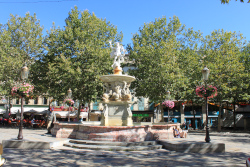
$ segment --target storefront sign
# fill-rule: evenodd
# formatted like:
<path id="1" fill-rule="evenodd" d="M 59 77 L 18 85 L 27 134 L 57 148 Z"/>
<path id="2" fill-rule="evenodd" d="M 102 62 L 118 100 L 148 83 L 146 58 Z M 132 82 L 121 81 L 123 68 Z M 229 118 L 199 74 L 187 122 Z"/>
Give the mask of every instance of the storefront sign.
<path id="1" fill-rule="evenodd" d="M 133 114 L 133 117 L 149 117 L 149 114 Z"/>

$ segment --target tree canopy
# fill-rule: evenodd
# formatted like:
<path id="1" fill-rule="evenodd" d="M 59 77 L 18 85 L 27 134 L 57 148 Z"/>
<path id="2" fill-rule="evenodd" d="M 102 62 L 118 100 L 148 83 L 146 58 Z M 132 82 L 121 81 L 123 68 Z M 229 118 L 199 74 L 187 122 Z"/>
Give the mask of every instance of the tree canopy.
<path id="1" fill-rule="evenodd" d="M 202 99 L 197 96 L 195 92 L 196 87 L 204 84 L 202 77 L 201 71 L 206 64 L 211 72 L 208 84 L 218 87 L 218 96 L 212 99 L 217 102 L 221 102 L 227 100 L 232 103 L 249 100 L 248 66 L 249 66 L 249 48 L 242 34 L 234 32 L 229 32 L 222 30 L 216 30 L 204 38 L 201 33 L 195 31 L 191 28 L 187 29 L 184 24 L 183 26 L 177 17 L 171 18 L 167 24 L 167 18 L 163 17 L 144 25 L 133 37 L 133 48 L 129 46 L 130 58 L 134 62 L 135 70 L 130 70 L 130 74 L 135 76 L 137 80 L 133 83 L 136 91 L 136 96 L 148 97 L 152 101 L 157 103 L 162 102 L 166 99 L 167 91 L 171 92 L 172 98 L 178 101 L 186 100 L 200 103 Z"/>
<path id="2" fill-rule="evenodd" d="M 245 91 L 249 86 L 248 81 L 244 80 L 246 73 L 245 72 L 244 65 L 241 61 L 242 50 L 245 44 L 244 38 L 241 34 L 234 32 L 226 32 L 223 30 L 215 30 L 210 35 L 206 36 L 201 47 L 201 49 L 205 51 L 204 54 L 206 55 L 205 59 L 205 63 L 209 66 L 211 72 L 210 77 L 210 83 L 213 83 L 217 87 L 218 91 L 218 96 L 215 98 L 221 102 L 222 99 L 232 101 L 233 96 L 238 98 L 238 100 L 243 100 L 245 96 Z"/>
<path id="3" fill-rule="evenodd" d="M 166 97 L 166 91 L 170 91 L 172 95 L 175 99 L 184 99 L 189 88 L 193 87 L 190 80 L 194 80 L 198 77 L 196 76 L 199 60 L 199 55 L 195 52 L 198 46 L 197 42 L 201 36 L 201 34 L 190 29 L 186 29 L 184 24 L 183 26 L 177 17 L 171 18 L 168 24 L 167 19 L 164 17 L 155 20 L 155 21 L 144 25 L 143 28 L 139 28 L 139 35 L 137 32 L 133 37 L 133 48 L 129 48 L 130 55 L 130 59 L 134 61 L 135 70 L 131 70 L 130 74 L 135 76 L 138 79 L 135 81 L 136 95 L 139 96 L 149 97 L 153 102 L 162 102 Z"/>
<path id="4" fill-rule="evenodd" d="M 94 13 L 92 14 L 87 11 L 79 11 L 76 6 L 69 14 L 65 21 L 66 25 L 63 29 L 54 27 L 48 33 L 45 40 L 46 48 L 45 46 L 46 52 L 35 65 L 39 69 L 36 77 L 41 79 L 42 83 L 41 91 L 48 91 L 49 94 L 58 99 L 62 99 L 65 95 L 68 89 L 71 88 L 74 98 L 86 103 L 93 101 L 100 97 L 102 92 L 102 84 L 98 77 L 101 75 L 108 74 L 111 70 L 110 49 L 108 43 L 109 40 L 118 41 L 122 40 L 122 34 L 117 33 L 117 28 L 107 21 L 96 17 Z M 41 84 L 39 80 L 37 84 Z"/>
<path id="5" fill-rule="evenodd" d="M 6 24 L 0 26 L 0 55 L 1 59 L 0 64 L 0 70 L 1 90 L 1 94 L 10 95 L 10 91 L 13 85 L 17 84 L 19 80 L 21 67 L 22 67 L 26 64 L 28 66 L 34 63 L 35 59 L 40 56 L 43 52 L 43 39 L 42 34 L 43 28 L 40 24 L 40 21 L 37 19 L 35 13 L 33 16 L 28 13 L 23 17 L 11 15 L 10 14 L 10 18 Z"/>
<path id="6" fill-rule="evenodd" d="M 221 0 L 221 3 L 224 4 L 229 4 L 230 0 Z M 240 2 L 244 3 L 244 0 L 240 0 Z M 248 0 L 247 3 L 250 3 L 250 0 Z M 234 0 L 236 1 L 238 0 Z"/>
<path id="7" fill-rule="evenodd" d="M 66 26 L 62 28 L 54 26 L 49 30 L 45 36 L 42 33 L 43 28 L 40 23 L 35 14 L 33 16 L 28 13 L 23 17 L 11 15 L 9 20 L 6 24 L 0 25 L 0 53 L 1 59 L 0 66 L 1 94 L 9 95 L 11 87 L 18 82 L 21 68 L 26 62 L 31 71 L 30 78 L 35 87 L 41 95 L 47 94 L 59 100 L 64 99 L 70 87 L 73 93 L 73 98 L 80 100 L 80 103 L 86 103 L 97 100 L 102 95 L 102 84 L 98 77 L 111 73 L 112 69 L 110 55 L 109 40 L 122 42 L 122 33 L 118 33 L 116 27 L 104 19 L 97 18 L 94 13 L 90 13 L 87 11 L 80 11 L 76 7 L 70 11 L 68 16 L 65 20 Z M 250 99 L 249 86 L 249 64 L 250 45 L 245 40 L 242 34 L 220 30 L 214 30 L 211 34 L 204 37 L 200 31 L 194 31 L 193 28 L 186 28 L 175 15 L 175 17 L 168 19 L 164 17 L 156 19 L 152 22 L 144 24 L 133 36 L 133 45 L 126 47 L 129 53 L 129 57 L 135 69 L 130 71 L 130 75 L 134 75 L 137 80 L 131 84 L 136 91 L 136 96 L 148 97 L 152 101 L 158 103 L 167 98 L 167 91 L 171 91 L 171 98 L 179 101 L 188 100 L 196 101 L 200 103 L 201 99 L 195 93 L 195 87 L 204 84 L 201 78 L 201 71 L 206 64 L 211 71 L 208 83 L 218 87 L 218 97 L 210 99 L 219 102 L 226 99 L 231 103 Z"/>

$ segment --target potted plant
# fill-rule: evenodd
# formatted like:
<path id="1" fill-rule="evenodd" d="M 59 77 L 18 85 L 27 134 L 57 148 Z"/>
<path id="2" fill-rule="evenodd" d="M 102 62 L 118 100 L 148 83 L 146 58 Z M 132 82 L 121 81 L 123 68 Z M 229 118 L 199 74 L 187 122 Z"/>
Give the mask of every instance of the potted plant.
<path id="1" fill-rule="evenodd" d="M 70 99 L 65 99 L 64 102 L 66 104 L 69 106 L 73 105 L 74 104 L 74 100 Z"/>
<path id="2" fill-rule="evenodd" d="M 173 101 L 167 100 L 168 101 L 164 101 L 162 104 L 164 108 L 167 108 L 168 114 L 168 123 L 170 120 L 169 117 L 170 119 L 169 114 L 169 109 L 175 108 L 174 107 L 175 103 Z"/>
<path id="3" fill-rule="evenodd" d="M 214 86 L 210 85 L 206 87 L 204 86 L 197 86 L 196 91 L 196 95 L 198 95 L 198 96 L 203 98 L 206 97 L 209 99 L 209 98 L 213 98 L 213 97 L 217 96 L 217 88 Z"/>
<path id="4" fill-rule="evenodd" d="M 21 84 L 18 86 L 14 86 L 11 91 L 12 96 L 15 96 L 28 97 L 32 98 L 33 97 L 32 95 L 34 88 L 35 87 L 27 83 L 23 83 L 25 84 Z"/>
<path id="5" fill-rule="evenodd" d="M 175 103 L 172 101 L 169 100 L 165 101 L 162 103 L 163 107 L 170 109 L 174 108 Z"/>

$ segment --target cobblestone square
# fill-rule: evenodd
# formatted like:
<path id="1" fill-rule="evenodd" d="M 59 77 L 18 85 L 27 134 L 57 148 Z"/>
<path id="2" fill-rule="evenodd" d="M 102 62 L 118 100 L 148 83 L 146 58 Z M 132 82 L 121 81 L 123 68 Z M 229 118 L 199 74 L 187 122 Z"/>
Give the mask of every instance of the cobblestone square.
<path id="1" fill-rule="evenodd" d="M 155 166 L 159 167 L 180 166 L 245 166 L 245 162 L 248 157 L 250 157 L 250 134 L 246 132 L 235 133 L 231 132 L 210 132 L 211 142 L 215 141 L 218 142 L 224 142 L 226 146 L 226 150 L 225 153 L 202 154 L 190 153 L 184 153 L 166 150 L 164 149 L 148 151 L 99 151 L 63 148 L 65 146 L 60 146 L 50 149 L 43 150 L 41 149 L 16 149 L 4 148 L 3 157 L 7 159 L 5 166 L 59 166 L 68 166 L 72 167 L 83 166 L 123 166 L 132 167 Z M 46 133 L 46 130 L 40 130 L 24 129 L 23 135 L 25 140 L 46 141 L 52 142 L 66 139 L 60 139 L 52 137 Z M 0 128 L 0 143 L 2 140 L 15 139 L 18 133 L 18 129 L 10 129 Z M 204 141 L 205 135 L 204 131 L 197 131 L 195 132 L 190 132 L 187 139 L 177 139 L 179 140 L 200 141 Z"/>

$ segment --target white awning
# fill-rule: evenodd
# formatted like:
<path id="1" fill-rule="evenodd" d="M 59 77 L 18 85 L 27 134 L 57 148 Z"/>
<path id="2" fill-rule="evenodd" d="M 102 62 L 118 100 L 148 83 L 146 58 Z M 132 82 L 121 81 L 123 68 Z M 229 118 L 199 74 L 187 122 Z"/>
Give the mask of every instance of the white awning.
<path id="1" fill-rule="evenodd" d="M 0 114 L 4 114 L 6 111 L 6 109 L 0 108 Z"/>
<path id="2" fill-rule="evenodd" d="M 68 116 L 69 111 L 68 113 L 68 111 L 53 111 L 54 114 L 55 112 L 56 117 L 59 118 L 67 118 Z M 73 118 L 75 118 L 77 115 L 74 113 L 70 112 L 70 113 L 70 117 Z"/>
<path id="3" fill-rule="evenodd" d="M 80 117 L 83 118 L 88 118 L 88 112 L 80 112 Z"/>
<path id="4" fill-rule="evenodd" d="M 57 118 L 68 118 L 68 114 L 69 112 L 67 111 L 53 111 L 55 114 Z M 87 118 L 88 117 L 88 113 L 86 112 L 80 112 L 80 118 Z M 70 112 L 70 115 L 71 118 L 76 118 L 77 116 L 77 110 L 73 112 Z"/>
<path id="5" fill-rule="evenodd" d="M 49 112 L 48 109 L 48 107 L 24 107 L 24 113 L 28 114 L 27 113 L 41 114 L 45 114 Z M 11 110 L 11 114 L 15 114 L 19 112 L 20 114 L 21 110 L 21 107 L 12 107 Z"/>

